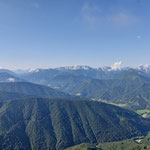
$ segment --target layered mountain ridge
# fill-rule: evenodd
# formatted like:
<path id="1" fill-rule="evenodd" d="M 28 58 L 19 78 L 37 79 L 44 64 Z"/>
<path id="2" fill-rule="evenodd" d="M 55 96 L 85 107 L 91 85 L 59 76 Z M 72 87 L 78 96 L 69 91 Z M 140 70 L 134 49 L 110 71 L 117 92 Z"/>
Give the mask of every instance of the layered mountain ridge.
<path id="1" fill-rule="evenodd" d="M 145 136 L 150 130 L 150 120 L 139 115 L 135 112 L 150 112 L 150 76 L 148 70 L 148 66 L 141 67 L 137 69 L 127 68 L 120 69 L 121 62 L 109 67 L 95 69 L 87 66 L 80 66 L 51 69 L 45 69 L 31 70 L 27 72 L 17 73 L 19 74 L 13 74 L 7 70 L 0 70 L 0 149 L 5 150 L 11 149 L 16 150 L 24 150 L 28 149 L 35 150 L 44 150 L 62 150 L 72 146 L 77 145 L 82 143 L 97 144 L 105 142 L 109 142 L 118 141 L 134 137 Z"/>

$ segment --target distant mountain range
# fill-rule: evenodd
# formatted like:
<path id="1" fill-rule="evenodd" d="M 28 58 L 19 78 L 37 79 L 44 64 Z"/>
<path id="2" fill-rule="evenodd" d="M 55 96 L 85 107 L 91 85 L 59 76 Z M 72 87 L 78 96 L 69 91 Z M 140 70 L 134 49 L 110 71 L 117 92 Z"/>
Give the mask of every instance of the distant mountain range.
<path id="1" fill-rule="evenodd" d="M 118 74 L 127 70 L 136 70 L 140 72 L 142 72 L 150 76 L 150 66 L 148 65 L 142 65 L 136 68 L 132 68 L 126 67 L 127 68 L 122 68 L 119 66 L 115 65 L 115 66 L 106 67 L 98 68 L 94 68 L 87 66 L 79 66 L 63 67 L 51 69 L 41 69 L 29 70 L 19 75 L 26 80 L 30 81 L 31 82 L 43 84 L 45 85 L 49 85 L 53 79 L 54 77 L 62 75 L 64 76 L 65 75 L 83 76 L 85 77 L 97 79 L 111 79 L 115 77 Z"/>
<path id="2" fill-rule="evenodd" d="M 67 70 L 75 70 L 73 71 L 78 70 L 98 70 L 107 71 L 105 72 L 110 71 L 114 71 L 123 70 L 134 69 L 146 72 L 150 72 L 150 65 L 146 64 L 147 65 L 141 65 L 135 68 L 127 67 L 121 68 L 121 64 L 122 64 L 121 62 L 117 62 L 110 66 L 107 66 L 95 68 L 88 66 L 79 66 L 81 65 L 72 66 L 60 67 L 56 68 L 42 69 L 38 68 L 40 69 L 28 69 L 26 70 L 20 69 L 12 71 L 16 73 L 16 74 L 31 73 L 35 72 L 39 72 L 43 70 L 52 70 L 50 69 L 62 71 Z M 0 70 L 4 70 L 6 69 L 2 69 Z"/>
<path id="3" fill-rule="evenodd" d="M 82 96 L 96 100 L 105 100 L 108 102 L 112 102 L 118 104 L 125 104 L 125 107 L 133 110 L 144 109 L 149 109 L 150 99 L 150 78 L 147 77 L 142 74 L 141 73 L 134 70 L 129 70 L 124 72 L 119 75 L 114 79 L 103 80 L 95 79 L 90 80 L 83 83 L 69 93 Z"/>
<path id="4" fill-rule="evenodd" d="M 76 96 L 89 98 L 95 100 L 100 100 L 105 101 L 111 103 L 120 104 L 126 108 L 133 110 L 150 109 L 150 97 L 149 93 L 150 85 L 150 72 L 149 74 L 150 67 L 147 65 L 144 66 L 141 66 L 135 69 L 129 68 L 123 68 L 123 69 L 115 67 L 109 67 L 95 69 L 87 66 L 64 67 L 53 69 L 40 69 L 23 74 L 19 77 L 27 81 L 39 84 L 45 85 L 58 90 L 72 95 L 76 95 Z M 110 68 L 115 68 L 113 69 L 110 70 Z"/>
<path id="5" fill-rule="evenodd" d="M 98 68 L 94 68 L 87 66 L 77 66 L 63 67 L 52 69 L 41 69 L 22 71 L 18 74 L 4 69 L 0 70 L 0 82 L 30 82 L 35 84 L 44 85 L 57 90 L 57 91 L 64 92 L 70 95 L 70 94 L 75 96 L 89 98 L 95 100 L 100 100 L 111 103 L 120 104 L 126 108 L 133 110 L 150 109 L 150 91 L 149 93 L 150 85 L 150 65 L 141 65 L 135 69 L 131 68 L 120 68 L 121 62 L 119 62 L 109 67 Z M 4 91 L 8 92 L 17 93 L 13 89 L 12 91 Z M 32 91 L 31 93 L 21 93 L 27 95 L 31 95 Z M 26 83 L 22 84 L 22 86 Z M 25 87 L 20 87 L 23 88 Z"/>
<path id="6" fill-rule="evenodd" d="M 150 130 L 150 121 L 148 118 L 150 115 L 150 70 L 148 65 L 139 67 L 135 69 L 131 68 L 125 68 L 121 69 L 120 62 L 113 65 L 113 66 L 101 68 L 93 68 L 86 66 L 63 67 L 54 69 L 41 69 L 25 71 L 21 70 L 14 72 L 4 69 L 0 70 L 0 150 L 6 150 L 10 149 L 15 150 L 37 150 L 35 149 L 42 150 L 63 150 L 71 146 L 78 145 L 70 149 L 78 149 L 78 147 L 87 147 L 88 150 L 92 147 L 96 149 L 101 149 L 101 147 L 96 147 L 92 144 L 97 144 L 105 142 L 109 142 L 118 141 L 134 137 L 145 136 Z M 113 144 L 113 143 L 107 144 L 102 144 L 102 149 Z M 122 147 L 122 143 L 118 143 L 117 146 Z M 144 149 L 146 145 L 139 145 Z M 145 112 L 147 116 L 142 117 Z M 141 113 L 141 116 L 135 112 Z M 88 143 L 83 145 L 80 143 Z"/>

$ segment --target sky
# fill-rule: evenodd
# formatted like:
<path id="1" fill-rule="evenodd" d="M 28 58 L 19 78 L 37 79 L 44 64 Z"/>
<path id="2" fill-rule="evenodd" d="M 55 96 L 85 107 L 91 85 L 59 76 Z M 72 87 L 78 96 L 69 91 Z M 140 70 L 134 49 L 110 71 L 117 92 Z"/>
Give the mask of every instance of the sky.
<path id="1" fill-rule="evenodd" d="M 109 66 L 115 62 L 123 62 L 123 66 L 134 67 L 143 64 L 150 64 L 150 8 L 149 10 L 150 0 L 0 0 L 0 68 L 16 69 L 23 68 L 21 69 L 34 68 L 46 68 L 77 65 L 87 65 L 93 67 Z"/>

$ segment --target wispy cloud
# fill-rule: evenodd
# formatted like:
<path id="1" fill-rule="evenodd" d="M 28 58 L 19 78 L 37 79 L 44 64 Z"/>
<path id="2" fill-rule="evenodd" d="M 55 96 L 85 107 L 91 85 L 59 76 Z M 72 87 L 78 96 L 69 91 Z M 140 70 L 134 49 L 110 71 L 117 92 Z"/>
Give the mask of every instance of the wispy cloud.
<path id="1" fill-rule="evenodd" d="M 99 17 L 99 16 L 101 13 L 101 9 L 95 5 L 93 6 L 89 5 L 89 3 L 87 2 L 85 3 L 84 4 L 81 9 L 81 13 L 82 19 L 86 22 L 90 24 L 100 23 L 102 18 Z"/>
<path id="2" fill-rule="evenodd" d="M 120 12 L 119 12 L 115 14 L 109 16 L 110 21 L 115 24 L 120 25 L 127 25 L 136 24 L 138 21 L 137 17 L 129 13 L 123 12 L 124 11 Z"/>
<path id="3" fill-rule="evenodd" d="M 109 10 L 103 10 L 104 8 L 102 9 L 99 5 L 98 7 L 95 3 L 95 5 L 91 5 L 88 2 L 84 3 L 84 4 L 81 9 L 81 14 L 83 21 L 89 24 L 90 25 L 98 25 L 103 24 L 110 25 L 125 26 L 132 25 L 138 23 L 138 18 L 134 15 L 127 11 L 121 10 L 116 11 L 118 10 L 116 10 L 113 12 L 110 11 L 108 7 L 107 9 Z"/>

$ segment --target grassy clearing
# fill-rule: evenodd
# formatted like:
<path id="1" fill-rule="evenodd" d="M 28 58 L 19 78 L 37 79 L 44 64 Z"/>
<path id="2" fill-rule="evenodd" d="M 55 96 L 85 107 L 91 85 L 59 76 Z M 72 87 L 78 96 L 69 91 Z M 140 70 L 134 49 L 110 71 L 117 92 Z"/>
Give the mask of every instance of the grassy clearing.
<path id="1" fill-rule="evenodd" d="M 146 109 L 142 110 L 137 110 L 136 113 L 137 113 L 143 117 L 145 118 L 149 118 L 150 114 L 150 110 Z"/>
<path id="2" fill-rule="evenodd" d="M 139 110 L 135 111 L 139 114 L 148 113 L 150 113 L 150 110 L 146 109 L 142 110 Z"/>

